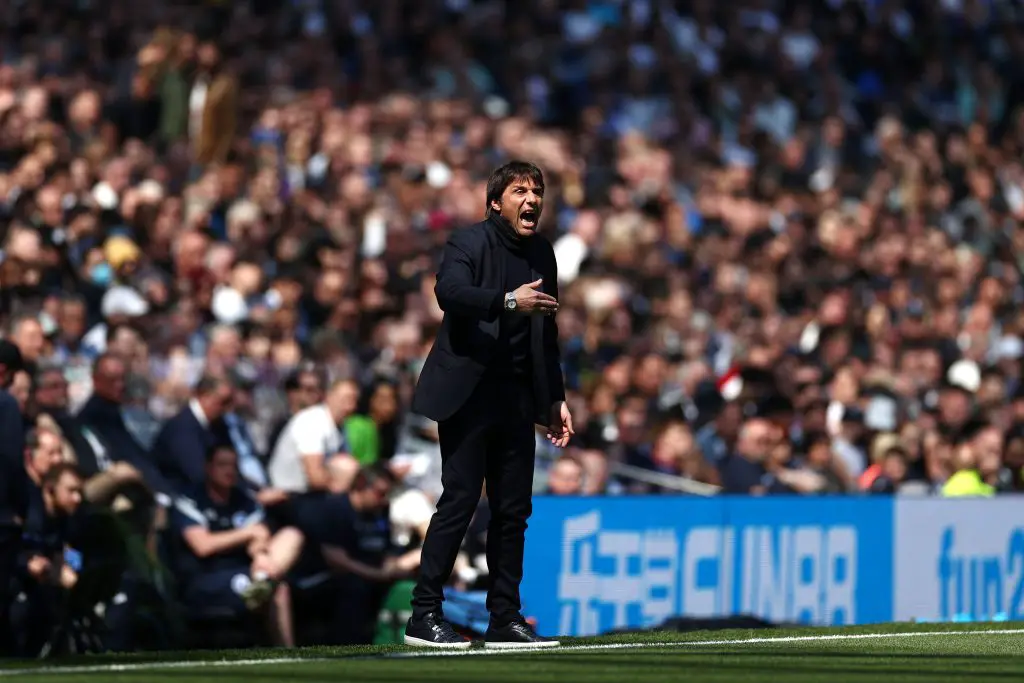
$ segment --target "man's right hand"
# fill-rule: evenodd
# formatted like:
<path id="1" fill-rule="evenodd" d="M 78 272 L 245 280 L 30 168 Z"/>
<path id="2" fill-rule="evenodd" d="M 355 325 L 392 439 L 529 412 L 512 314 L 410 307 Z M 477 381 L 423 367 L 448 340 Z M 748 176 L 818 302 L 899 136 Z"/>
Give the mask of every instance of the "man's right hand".
<path id="1" fill-rule="evenodd" d="M 558 301 L 553 297 L 540 290 L 543 280 L 539 279 L 533 282 L 522 285 L 513 292 L 516 302 L 516 311 L 529 314 L 554 314 L 558 308 Z"/>

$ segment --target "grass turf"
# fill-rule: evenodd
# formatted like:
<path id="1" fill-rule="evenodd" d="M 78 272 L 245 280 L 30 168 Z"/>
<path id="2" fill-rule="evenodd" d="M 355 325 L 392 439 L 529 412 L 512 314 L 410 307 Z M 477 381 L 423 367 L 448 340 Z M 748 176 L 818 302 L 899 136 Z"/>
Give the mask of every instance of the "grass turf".
<path id="1" fill-rule="evenodd" d="M 1024 633 L 981 633 L 988 630 L 1011 631 L 1024 629 L 1024 624 L 1003 623 L 962 625 L 894 624 L 838 629 L 783 629 L 676 633 L 660 632 L 568 640 L 558 651 L 458 656 L 416 656 L 424 651 L 398 647 L 312 648 L 295 651 L 257 650 L 87 657 L 40 663 L 5 663 L 0 666 L 0 681 L 80 683 L 257 683 L 275 681 L 310 683 L 346 681 L 391 682 L 423 681 L 507 683 L 569 683 L 580 681 L 599 683 L 659 683 L 680 680 L 699 682 L 829 681 L 834 682 L 1000 681 L 1024 680 Z"/>

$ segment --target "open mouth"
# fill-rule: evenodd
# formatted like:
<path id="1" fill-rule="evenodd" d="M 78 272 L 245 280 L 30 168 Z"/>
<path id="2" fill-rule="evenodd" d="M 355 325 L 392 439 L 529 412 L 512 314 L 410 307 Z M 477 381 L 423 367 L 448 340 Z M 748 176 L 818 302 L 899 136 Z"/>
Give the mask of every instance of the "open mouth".
<path id="1" fill-rule="evenodd" d="M 537 211 L 533 209 L 524 209 L 520 215 L 520 219 L 523 226 L 526 227 L 532 228 L 536 227 L 538 215 Z"/>

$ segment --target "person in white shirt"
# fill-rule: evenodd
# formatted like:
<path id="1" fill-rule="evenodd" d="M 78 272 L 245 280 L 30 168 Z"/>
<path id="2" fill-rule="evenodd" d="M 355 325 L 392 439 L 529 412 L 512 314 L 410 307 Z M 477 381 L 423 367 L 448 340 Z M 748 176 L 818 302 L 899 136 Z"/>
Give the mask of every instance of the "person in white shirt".
<path id="1" fill-rule="evenodd" d="M 273 486 L 293 494 L 316 492 L 343 493 L 349 489 L 358 470 L 358 462 L 348 453 L 342 429 L 345 419 L 356 410 L 360 387 L 352 380 L 340 380 L 331 386 L 322 402 L 298 412 L 286 425 L 275 447 L 269 463 L 268 472 Z"/>

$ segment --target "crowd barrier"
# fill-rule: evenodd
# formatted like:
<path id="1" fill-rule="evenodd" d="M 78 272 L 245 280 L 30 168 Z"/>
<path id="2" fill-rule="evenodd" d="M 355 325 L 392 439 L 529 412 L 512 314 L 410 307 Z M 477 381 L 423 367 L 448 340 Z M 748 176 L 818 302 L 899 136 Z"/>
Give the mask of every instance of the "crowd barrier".
<path id="1" fill-rule="evenodd" d="M 755 616 L 777 623 L 845 625 L 899 621 L 1024 620 L 1024 495 L 992 499 L 930 499 L 874 497 L 775 498 L 658 496 L 603 498 L 537 497 L 529 526 L 522 593 L 525 614 L 537 619 L 538 631 L 546 635 L 592 635 L 623 628 L 651 628 L 674 616 L 702 617 Z"/>

